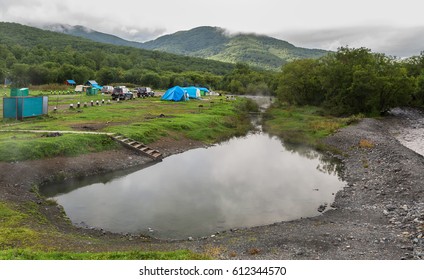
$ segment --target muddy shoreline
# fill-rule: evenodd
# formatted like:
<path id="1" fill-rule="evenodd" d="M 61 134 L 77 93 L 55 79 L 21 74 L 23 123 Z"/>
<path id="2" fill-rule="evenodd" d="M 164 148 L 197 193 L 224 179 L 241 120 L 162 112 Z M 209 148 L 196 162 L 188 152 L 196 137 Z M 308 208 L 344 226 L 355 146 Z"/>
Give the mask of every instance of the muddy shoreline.
<path id="1" fill-rule="evenodd" d="M 0 201 L 18 204 L 33 201 L 39 203 L 43 215 L 63 233 L 77 233 L 98 239 L 98 242 L 79 242 L 64 244 L 58 242 L 52 245 L 59 249 L 73 251 L 162 250 L 187 249 L 221 259 L 377 259 L 381 260 L 396 259 L 424 259 L 424 204 L 423 200 L 424 180 L 424 157 L 405 147 L 395 137 L 397 128 L 404 127 L 409 124 L 399 116 L 379 120 L 367 119 L 341 130 L 324 141 L 340 152 L 335 154 L 343 163 L 342 175 L 347 184 L 345 189 L 337 193 L 333 208 L 320 216 L 258 227 L 233 230 L 214 234 L 206 238 L 176 241 L 163 241 L 130 234 L 124 235 L 114 234 L 102 231 L 72 226 L 62 215 L 61 207 L 48 205 L 31 190 L 35 186 L 46 182 L 105 173 L 118 170 L 138 169 L 151 164 L 151 160 L 123 149 L 71 158 L 56 158 L 30 162 L 0 163 Z M 186 140 L 177 142 L 171 139 L 164 139 L 151 146 L 160 150 L 165 156 L 182 152 L 189 149 L 204 146 L 200 143 Z M 361 145 L 361 140 L 367 140 L 370 145 Z"/>

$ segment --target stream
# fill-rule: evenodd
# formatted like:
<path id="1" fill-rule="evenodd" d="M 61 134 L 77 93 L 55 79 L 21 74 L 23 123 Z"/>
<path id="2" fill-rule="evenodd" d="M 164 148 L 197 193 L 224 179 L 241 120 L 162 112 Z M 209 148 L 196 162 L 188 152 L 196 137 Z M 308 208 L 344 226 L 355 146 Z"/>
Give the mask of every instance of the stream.
<path id="1" fill-rule="evenodd" d="M 40 190 L 42 194 L 55 200 L 63 206 L 68 216 L 74 224 L 85 227 L 101 228 L 111 232 L 144 234 L 164 239 L 185 239 L 189 237 L 201 237 L 232 229 L 264 225 L 319 215 L 330 207 L 337 192 L 344 187 L 344 183 L 337 174 L 337 163 L 327 160 L 321 153 L 302 147 L 286 147 L 281 140 L 257 129 L 244 137 L 234 138 L 207 148 L 200 148 L 167 157 L 160 162 L 139 170 L 132 170 L 42 186 Z"/>
<path id="2" fill-rule="evenodd" d="M 390 110 L 390 114 L 398 119 L 398 123 L 391 127 L 391 132 L 401 144 L 421 155 L 424 156 L 424 113 L 420 110 L 409 108 L 397 108 Z"/>

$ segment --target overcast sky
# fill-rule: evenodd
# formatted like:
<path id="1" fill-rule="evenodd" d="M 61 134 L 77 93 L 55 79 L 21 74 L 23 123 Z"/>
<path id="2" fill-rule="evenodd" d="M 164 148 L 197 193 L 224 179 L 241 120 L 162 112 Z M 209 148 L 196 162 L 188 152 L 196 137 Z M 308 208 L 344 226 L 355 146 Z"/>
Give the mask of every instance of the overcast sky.
<path id="1" fill-rule="evenodd" d="M 181 0 L 119 0 L 115 1 L 103 0 L 0 0 L 0 21 L 15 22 L 32 25 L 56 24 L 82 25 L 98 31 L 113 34 L 129 40 L 142 41 L 154 39 L 161 35 L 167 34 L 200 26 L 216 26 L 224 28 L 233 33 L 242 32 L 264 34 L 288 41 L 298 46 L 334 50 L 341 46 L 366 47 L 374 51 L 402 57 L 419 54 L 424 48 L 424 21 L 422 0 L 354 0 L 350 1 L 340 0 Z"/>

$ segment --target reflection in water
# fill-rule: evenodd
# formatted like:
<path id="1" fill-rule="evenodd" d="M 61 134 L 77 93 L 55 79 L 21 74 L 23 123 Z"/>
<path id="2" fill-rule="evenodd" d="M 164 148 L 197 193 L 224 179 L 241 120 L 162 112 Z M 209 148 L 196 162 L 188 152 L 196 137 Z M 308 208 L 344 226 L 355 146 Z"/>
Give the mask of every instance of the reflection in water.
<path id="1" fill-rule="evenodd" d="M 219 231 L 233 228 L 254 226 L 318 215 L 317 208 L 324 203 L 330 204 L 334 199 L 334 194 L 344 186 L 335 173 L 335 165 L 321 162 L 318 154 L 314 152 L 303 152 L 301 157 L 299 153 L 287 151 L 282 145 L 280 140 L 263 133 L 258 133 L 242 138 L 235 138 L 221 144 L 206 149 L 200 148 L 166 158 L 160 163 L 125 176 L 97 183 L 89 182 L 85 186 L 66 193 L 62 192 L 63 184 L 43 187 L 41 191 L 55 197 L 64 208 L 67 214 L 74 223 L 81 223 L 115 232 L 145 233 L 162 238 L 182 238 L 203 236 Z M 54 187 L 59 194 L 55 195 L 51 192 Z M 148 232 L 147 228 L 152 228 L 154 232 Z"/>

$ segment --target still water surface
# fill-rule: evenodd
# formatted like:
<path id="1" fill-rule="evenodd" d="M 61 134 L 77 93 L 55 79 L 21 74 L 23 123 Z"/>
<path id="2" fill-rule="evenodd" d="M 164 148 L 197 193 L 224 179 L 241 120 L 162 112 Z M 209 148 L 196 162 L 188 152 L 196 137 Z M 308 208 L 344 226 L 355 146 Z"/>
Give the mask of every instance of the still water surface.
<path id="1" fill-rule="evenodd" d="M 42 193 L 57 200 L 75 224 L 92 226 L 114 232 L 144 233 L 161 238 L 181 238 L 206 236 L 219 231 L 235 228 L 255 226 L 319 215 L 317 210 L 320 205 L 332 203 L 336 192 L 345 185 L 336 174 L 336 165 L 323 161 L 321 155 L 311 150 L 290 151 L 285 148 L 280 140 L 265 133 L 253 133 L 243 138 L 234 138 L 226 142 L 207 148 L 199 148 L 165 158 L 162 162 L 129 174 L 111 174 L 107 176 L 89 178 L 85 181 L 62 183 L 41 188 Z"/>

